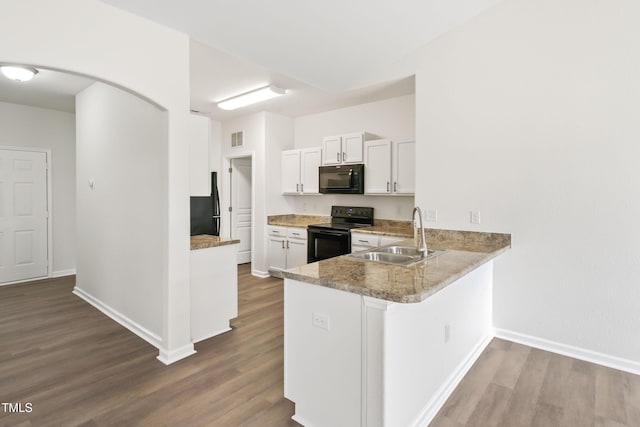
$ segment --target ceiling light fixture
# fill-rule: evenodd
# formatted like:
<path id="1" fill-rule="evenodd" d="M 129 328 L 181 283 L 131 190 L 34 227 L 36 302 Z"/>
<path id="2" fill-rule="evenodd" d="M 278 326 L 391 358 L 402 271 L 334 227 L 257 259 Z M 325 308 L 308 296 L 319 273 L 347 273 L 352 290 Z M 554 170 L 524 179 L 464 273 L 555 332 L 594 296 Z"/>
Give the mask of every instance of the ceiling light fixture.
<path id="1" fill-rule="evenodd" d="M 8 78 L 15 81 L 19 82 L 28 81 L 32 79 L 39 71 L 34 68 L 18 66 L 0 66 L 2 73 Z"/>
<path id="2" fill-rule="evenodd" d="M 286 89 L 279 88 L 273 85 L 263 87 L 249 92 L 226 99 L 217 103 L 218 107 L 224 110 L 232 110 L 273 98 L 279 96 L 286 94 Z"/>

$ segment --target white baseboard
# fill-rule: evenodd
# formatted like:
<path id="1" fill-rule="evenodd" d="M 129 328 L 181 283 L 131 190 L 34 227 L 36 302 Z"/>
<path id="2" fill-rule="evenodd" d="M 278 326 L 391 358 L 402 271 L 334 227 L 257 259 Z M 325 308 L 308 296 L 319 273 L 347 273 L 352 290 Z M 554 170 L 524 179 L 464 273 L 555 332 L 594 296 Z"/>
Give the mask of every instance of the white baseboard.
<path id="1" fill-rule="evenodd" d="M 146 329 L 122 314 L 76 286 L 73 291 L 73 293 L 121 325 L 148 342 L 156 348 L 160 349 L 162 344 L 162 338 Z"/>
<path id="2" fill-rule="evenodd" d="M 270 277 L 270 274 L 266 271 L 252 270 L 251 273 L 254 276 L 261 278 L 265 278 Z"/>
<path id="3" fill-rule="evenodd" d="M 76 269 L 66 269 L 68 270 L 63 270 L 53 271 L 50 276 L 52 278 L 63 277 L 67 276 L 76 275 Z"/>
<path id="4" fill-rule="evenodd" d="M 159 349 L 159 354 L 156 358 L 166 365 L 169 365 L 196 353 L 196 352 L 192 343 L 190 343 L 182 347 L 174 350 Z"/>
<path id="5" fill-rule="evenodd" d="M 428 426 L 451 395 L 457 386 L 471 368 L 493 338 L 493 334 L 490 334 L 483 338 L 462 361 L 440 387 L 424 408 L 412 425 L 415 427 L 424 427 Z"/>
<path id="6" fill-rule="evenodd" d="M 314 427 L 314 425 L 310 423 L 309 423 L 301 417 L 296 414 L 295 414 L 291 416 L 291 418 L 292 420 L 305 427 Z"/>
<path id="7" fill-rule="evenodd" d="M 640 363 L 636 361 L 625 359 L 594 351 L 552 341 L 545 339 L 507 330 L 495 328 L 495 337 L 521 344 L 585 361 L 609 367 L 640 376 Z"/>

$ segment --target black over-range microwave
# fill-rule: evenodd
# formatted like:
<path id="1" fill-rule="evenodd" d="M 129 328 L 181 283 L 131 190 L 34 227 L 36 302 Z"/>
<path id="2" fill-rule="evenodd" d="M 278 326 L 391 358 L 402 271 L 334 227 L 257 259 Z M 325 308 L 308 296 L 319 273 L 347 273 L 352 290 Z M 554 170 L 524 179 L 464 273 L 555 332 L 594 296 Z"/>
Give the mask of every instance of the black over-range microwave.
<path id="1" fill-rule="evenodd" d="M 319 192 L 327 194 L 364 194 L 364 164 L 350 164 L 352 165 L 319 166 Z"/>

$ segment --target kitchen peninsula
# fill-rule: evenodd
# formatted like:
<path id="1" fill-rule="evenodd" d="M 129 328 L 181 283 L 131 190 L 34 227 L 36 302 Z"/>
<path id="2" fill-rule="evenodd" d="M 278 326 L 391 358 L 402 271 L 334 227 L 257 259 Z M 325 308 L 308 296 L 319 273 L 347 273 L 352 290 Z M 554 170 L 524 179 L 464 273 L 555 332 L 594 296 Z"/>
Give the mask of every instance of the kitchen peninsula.
<path id="1" fill-rule="evenodd" d="M 361 259 L 345 255 L 283 271 L 285 286 L 285 396 L 296 404 L 294 419 L 306 426 L 422 426 L 428 423 L 492 337 L 492 307 L 493 259 L 510 248 L 512 236 L 504 234 L 441 230 L 427 230 L 428 248 L 444 251 L 437 256 L 408 266 L 391 265 Z M 358 232 L 406 237 L 411 228 L 401 224 L 396 226 L 361 228 Z M 398 243 L 407 246 L 413 245 L 412 239 Z"/>
<path id="2" fill-rule="evenodd" d="M 230 330 L 229 321 L 233 318 L 237 317 L 238 311 L 237 291 L 238 287 L 237 272 L 237 249 L 239 240 L 222 238 L 218 236 L 200 235 L 191 237 L 190 270 L 191 302 L 191 332 L 192 342 L 195 343 Z"/>

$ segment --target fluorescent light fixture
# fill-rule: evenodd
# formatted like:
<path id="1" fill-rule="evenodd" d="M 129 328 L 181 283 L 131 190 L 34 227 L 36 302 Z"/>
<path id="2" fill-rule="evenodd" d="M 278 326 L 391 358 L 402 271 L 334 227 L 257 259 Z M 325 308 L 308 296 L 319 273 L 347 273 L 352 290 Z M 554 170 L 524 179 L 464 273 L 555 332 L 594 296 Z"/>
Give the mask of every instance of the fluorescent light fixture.
<path id="1" fill-rule="evenodd" d="M 285 94 L 287 90 L 272 85 L 264 87 L 236 96 L 232 97 L 217 103 L 218 107 L 224 110 L 232 110 L 280 96 Z"/>
<path id="2" fill-rule="evenodd" d="M 15 66 L 0 66 L 2 73 L 8 78 L 15 81 L 19 82 L 28 81 L 32 79 L 38 72 L 36 69 L 27 67 Z"/>

